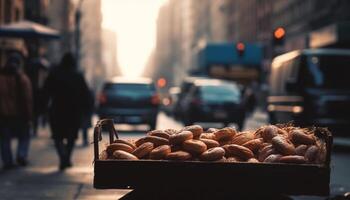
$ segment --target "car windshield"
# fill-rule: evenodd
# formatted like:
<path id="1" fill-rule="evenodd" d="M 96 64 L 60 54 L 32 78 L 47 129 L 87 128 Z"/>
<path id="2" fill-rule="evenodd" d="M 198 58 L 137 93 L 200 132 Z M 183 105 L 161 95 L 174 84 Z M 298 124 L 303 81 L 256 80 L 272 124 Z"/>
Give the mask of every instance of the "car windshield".
<path id="1" fill-rule="evenodd" d="M 238 103 L 240 99 L 240 92 L 238 88 L 234 85 L 206 85 L 208 86 L 203 86 L 200 88 L 201 92 L 202 99 L 208 102 L 214 102 L 212 101 L 219 102 L 234 102 Z"/>
<path id="2" fill-rule="evenodd" d="M 134 98 L 141 97 L 152 96 L 152 95 L 154 92 L 154 88 L 152 85 L 146 84 L 108 84 L 105 86 L 105 90 L 109 93 L 112 93 L 119 96 L 128 97 L 136 97 Z"/>
<path id="3" fill-rule="evenodd" d="M 321 88 L 328 89 L 350 89 L 350 80 L 349 76 L 350 70 L 350 56 L 326 55 L 320 56 L 311 56 L 307 57 L 307 67 L 305 79 L 306 86 L 311 87 Z"/>

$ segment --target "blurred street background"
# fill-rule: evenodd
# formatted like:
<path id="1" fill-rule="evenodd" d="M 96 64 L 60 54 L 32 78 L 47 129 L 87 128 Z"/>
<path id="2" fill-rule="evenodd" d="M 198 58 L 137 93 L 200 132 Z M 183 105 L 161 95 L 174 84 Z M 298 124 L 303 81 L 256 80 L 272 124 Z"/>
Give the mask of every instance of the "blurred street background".
<path id="1" fill-rule="evenodd" d="M 331 167 L 331 196 L 340 195 L 350 191 L 350 78 L 350 1 L 346 0 L 157 0 L 148 1 L 127 0 L 0 0 L 0 69 L 4 68 L 15 54 L 20 60 L 18 68 L 30 79 L 33 96 L 33 119 L 29 121 L 31 138 L 26 167 L 16 166 L 7 171 L 4 161 L 0 161 L 5 167 L 0 172 L 0 199 L 119 199 L 131 190 L 97 190 L 93 188 L 93 150 L 92 139 L 93 127 L 100 118 L 113 118 L 121 138 L 134 139 L 144 136 L 149 129 L 181 129 L 184 125 L 199 124 L 205 128 L 231 126 L 243 131 L 256 129 L 264 125 L 291 122 L 303 127 L 316 126 L 328 127 L 332 131 L 334 138 Z M 82 76 L 93 99 L 87 103 L 87 98 L 80 96 L 74 99 L 78 104 L 91 104 L 84 125 L 80 125 L 78 137 L 72 156 L 72 163 L 61 163 L 55 151 L 55 145 L 51 138 L 52 101 L 48 100 L 58 88 L 47 86 L 50 74 L 63 65 L 63 57 L 67 52 L 71 54 L 78 72 Z M 1 112 L 6 105 L 0 96 L 0 129 L 6 122 Z M 0 91 L 6 91 L 8 85 L 0 85 Z M 17 141 L 13 140 L 12 148 L 15 153 Z M 326 199 L 326 197 L 311 197 L 311 199 Z M 83 130 L 87 130 L 87 138 L 83 136 Z"/>

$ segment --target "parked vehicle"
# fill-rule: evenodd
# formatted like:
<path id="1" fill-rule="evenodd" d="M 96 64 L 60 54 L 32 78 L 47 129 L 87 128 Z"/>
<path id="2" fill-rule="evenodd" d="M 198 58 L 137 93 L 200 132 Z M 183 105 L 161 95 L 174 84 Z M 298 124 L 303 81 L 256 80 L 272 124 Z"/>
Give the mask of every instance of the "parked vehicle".
<path id="1" fill-rule="evenodd" d="M 178 100 L 181 90 L 179 87 L 171 87 L 168 92 L 167 97 L 163 98 L 162 103 L 162 110 L 168 115 L 174 115 L 175 109 L 176 103 L 177 105 Z"/>
<path id="2" fill-rule="evenodd" d="M 348 135 L 350 128 L 350 50 L 340 49 L 305 49 L 307 50 L 294 51 L 277 57 L 273 60 L 272 64 L 270 80 L 270 90 L 268 100 L 268 110 L 270 123 L 284 123 L 292 121 L 297 125 L 304 126 L 322 126 L 329 127 L 332 132 L 336 135 Z"/>
<path id="3" fill-rule="evenodd" d="M 144 123 L 149 125 L 151 129 L 155 129 L 157 116 L 159 109 L 159 104 L 160 102 L 158 94 L 154 85 L 151 79 L 142 78 L 134 80 L 128 80 L 117 77 L 106 82 L 103 87 L 101 94 L 99 95 L 99 99 L 98 114 L 100 118 L 110 118 L 114 119 L 117 123 L 140 124 Z"/>
<path id="4" fill-rule="evenodd" d="M 238 85 L 232 82 L 228 82 L 220 80 L 212 79 L 213 80 L 206 79 L 208 80 L 199 80 L 195 81 L 189 92 L 185 97 L 182 106 L 184 110 L 184 123 L 187 125 L 193 124 L 195 122 L 222 122 L 226 127 L 230 122 L 236 123 L 239 129 L 242 129 L 243 127 L 245 116 L 245 112 L 243 99 Z"/>
<path id="5" fill-rule="evenodd" d="M 184 115 L 184 110 L 182 106 L 184 104 L 183 102 L 184 98 L 188 93 L 196 80 L 198 80 L 209 79 L 206 77 L 201 77 L 189 76 L 191 77 L 186 77 L 183 81 L 180 87 L 180 92 L 178 95 L 178 99 L 175 105 L 174 106 L 174 115 L 176 119 L 183 119 Z"/>

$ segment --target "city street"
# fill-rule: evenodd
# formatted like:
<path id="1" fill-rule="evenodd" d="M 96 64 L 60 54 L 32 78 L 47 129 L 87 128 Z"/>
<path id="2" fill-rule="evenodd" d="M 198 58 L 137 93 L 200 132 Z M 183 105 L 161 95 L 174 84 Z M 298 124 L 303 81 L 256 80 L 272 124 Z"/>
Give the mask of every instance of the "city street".
<path id="1" fill-rule="evenodd" d="M 350 0 L 285 0 L 236 0 L 154 0 L 150 1 L 126 0 L 0 0 L 0 200 L 57 200 L 140 199 L 212 199 L 222 199 L 218 195 L 252 199 L 335 200 L 350 199 L 350 52 Z M 327 194 L 328 182 L 330 191 L 329 197 L 303 196 L 282 196 L 286 194 Z M 105 125 L 112 126 L 112 119 L 118 135 L 110 136 Z M 93 140 L 96 123 L 99 141 L 97 145 Z M 124 188 L 98 190 L 93 187 L 102 188 Z M 334 133 L 332 139 L 326 128 Z"/>
<path id="2" fill-rule="evenodd" d="M 41 129 L 38 137 L 32 139 L 30 155 L 29 157 L 30 165 L 25 168 L 19 168 L 9 171 L 0 171 L 0 196 L 2 200 L 9 200 L 14 199 L 19 200 L 50 199 L 77 199 L 81 200 L 110 199 L 118 199 L 130 191 L 128 190 L 96 190 L 92 187 L 93 171 L 92 154 L 93 156 L 93 146 L 81 147 L 81 141 L 79 140 L 73 156 L 74 158 L 73 167 L 63 172 L 59 172 L 57 164 L 58 162 L 54 149 L 53 144 L 49 137 L 49 133 L 47 128 Z M 344 147 L 341 152 L 334 152 L 332 160 L 332 164 L 331 187 L 334 192 L 344 193 L 346 191 L 350 191 L 350 181 L 349 183 L 350 172 L 348 168 L 350 165 L 350 156 L 349 151 L 344 151 Z M 121 125 L 117 126 L 119 134 L 121 138 L 137 138 L 144 135 L 145 126 L 137 126 Z M 257 111 L 246 121 L 246 129 L 258 127 L 266 123 L 266 116 L 264 113 Z M 182 124 L 175 121 L 161 112 L 158 117 L 158 129 L 171 128 L 181 128 Z M 218 126 L 215 124 L 204 124 L 204 126 Z M 90 131 L 90 139 L 92 135 L 92 128 Z M 107 139 L 107 134 L 103 136 Z"/>

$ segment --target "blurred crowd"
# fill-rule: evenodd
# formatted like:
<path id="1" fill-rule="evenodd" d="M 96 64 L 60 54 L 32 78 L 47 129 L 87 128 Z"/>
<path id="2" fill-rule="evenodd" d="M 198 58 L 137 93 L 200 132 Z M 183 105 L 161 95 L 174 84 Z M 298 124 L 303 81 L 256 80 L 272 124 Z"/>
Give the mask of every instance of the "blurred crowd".
<path id="1" fill-rule="evenodd" d="M 72 167 L 71 157 L 78 135 L 79 130 L 82 129 L 83 145 L 88 145 L 88 140 L 87 131 L 91 124 L 91 117 L 94 105 L 94 96 L 88 87 L 82 74 L 78 70 L 75 58 L 71 53 L 67 53 L 63 56 L 59 65 L 50 67 L 48 62 L 42 58 L 31 59 L 27 62 L 20 54 L 14 53 L 10 53 L 7 57 L 5 65 L 0 67 L 0 136 L 1 156 L 4 170 L 12 169 L 17 166 L 26 166 L 29 164 L 28 159 L 28 153 L 30 149 L 30 137 L 38 135 L 38 126 L 41 125 L 45 126 L 47 121 L 49 122 L 54 143 L 60 161 L 59 166 L 59 170 L 63 170 L 68 167 Z M 15 160 L 12 152 L 11 139 L 18 139 L 17 150 Z"/>

